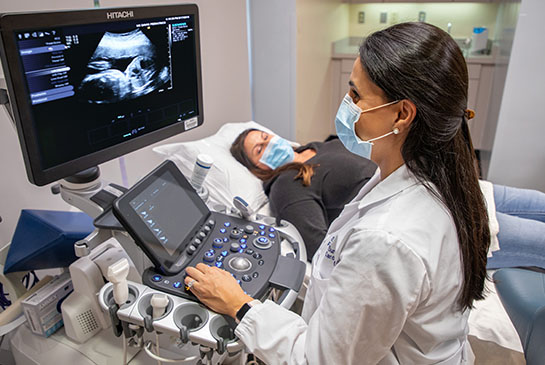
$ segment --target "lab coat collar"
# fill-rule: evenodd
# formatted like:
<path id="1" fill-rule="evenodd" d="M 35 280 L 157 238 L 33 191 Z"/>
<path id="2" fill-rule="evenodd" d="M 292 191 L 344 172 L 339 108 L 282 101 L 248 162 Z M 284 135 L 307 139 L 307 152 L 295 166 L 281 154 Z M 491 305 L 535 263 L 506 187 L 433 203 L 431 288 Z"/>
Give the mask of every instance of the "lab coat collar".
<path id="1" fill-rule="evenodd" d="M 418 181 L 408 169 L 405 164 L 403 164 L 382 181 L 379 181 L 366 192 L 364 192 L 366 185 L 360 193 L 366 194 L 361 199 L 358 205 L 358 209 L 363 209 L 380 201 L 387 199 L 412 186 L 418 183 Z M 372 180 L 380 179 L 380 172 L 378 168 L 376 173 Z"/>

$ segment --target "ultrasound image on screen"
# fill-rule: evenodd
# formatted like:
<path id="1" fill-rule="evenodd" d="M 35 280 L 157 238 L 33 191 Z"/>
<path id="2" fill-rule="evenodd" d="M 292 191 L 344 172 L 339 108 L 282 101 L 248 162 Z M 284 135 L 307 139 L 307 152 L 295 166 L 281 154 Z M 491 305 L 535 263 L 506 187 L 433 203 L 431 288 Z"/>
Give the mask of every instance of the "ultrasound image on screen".
<path id="1" fill-rule="evenodd" d="M 156 46 L 140 29 L 135 29 L 129 32 L 119 33 L 106 32 L 97 47 L 87 65 L 87 74 L 79 87 L 79 97 L 90 103 L 116 103 L 123 100 L 134 99 L 157 90 L 171 81 L 168 66 L 165 58 L 158 57 Z"/>
<path id="2" fill-rule="evenodd" d="M 34 125 L 42 168 L 47 169 L 108 148 L 175 124 L 185 125 L 186 121 L 194 119 L 201 113 L 198 109 L 198 84 L 196 38 L 193 15 L 174 17 L 132 20 L 61 27 L 47 30 L 42 38 L 34 31 L 22 32 L 18 44 L 28 89 Z"/>

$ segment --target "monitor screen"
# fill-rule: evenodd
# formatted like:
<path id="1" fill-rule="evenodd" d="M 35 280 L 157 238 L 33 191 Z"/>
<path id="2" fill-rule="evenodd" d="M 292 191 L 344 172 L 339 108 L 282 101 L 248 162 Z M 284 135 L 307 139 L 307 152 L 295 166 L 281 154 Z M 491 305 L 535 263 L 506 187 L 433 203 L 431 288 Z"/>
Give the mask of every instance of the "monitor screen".
<path id="1" fill-rule="evenodd" d="M 159 176 L 155 176 L 151 184 L 144 189 L 131 200 L 129 204 L 141 221 L 167 252 L 169 256 L 175 256 L 176 252 L 182 250 L 186 247 L 180 247 L 181 243 L 187 238 L 188 233 L 193 231 L 202 220 L 206 217 L 208 213 L 194 197 L 195 193 L 191 187 L 185 187 L 180 185 L 168 169 Z"/>
<path id="2" fill-rule="evenodd" d="M 99 9 L 41 14 L 8 14 L 1 17 L 2 43 L 2 61 L 29 179 L 33 183 L 41 185 L 57 180 L 171 136 L 199 126 L 203 123 L 198 22 L 198 11 L 196 5 L 179 5 L 126 9 Z"/>

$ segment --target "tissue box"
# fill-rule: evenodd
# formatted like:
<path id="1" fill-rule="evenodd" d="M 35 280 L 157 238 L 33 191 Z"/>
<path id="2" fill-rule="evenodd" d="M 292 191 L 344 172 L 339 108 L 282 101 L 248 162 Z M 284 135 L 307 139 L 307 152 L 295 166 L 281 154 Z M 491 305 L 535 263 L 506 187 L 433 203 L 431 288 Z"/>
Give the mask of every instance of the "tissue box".
<path id="1" fill-rule="evenodd" d="M 29 326 L 33 333 L 47 337 L 54 333 L 57 329 L 63 326 L 63 321 L 61 311 L 61 306 L 62 302 L 73 290 L 72 282 L 69 273 L 67 272 L 57 276 L 48 283 L 26 299 L 22 301 L 22 307 Z"/>

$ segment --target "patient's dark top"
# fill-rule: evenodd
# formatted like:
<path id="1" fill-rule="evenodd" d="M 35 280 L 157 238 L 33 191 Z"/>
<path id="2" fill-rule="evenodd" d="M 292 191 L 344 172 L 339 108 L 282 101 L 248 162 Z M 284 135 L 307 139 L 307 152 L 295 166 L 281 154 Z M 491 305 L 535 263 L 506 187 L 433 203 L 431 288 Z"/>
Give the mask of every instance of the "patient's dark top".
<path id="1" fill-rule="evenodd" d="M 289 170 L 264 183 L 264 189 L 269 198 L 272 210 L 275 216 L 286 220 L 295 225 L 305 241 L 309 262 L 320 245 L 331 223 L 341 212 L 345 204 L 352 200 L 363 186 L 375 173 L 376 165 L 371 161 L 349 152 L 337 138 L 326 142 L 313 142 L 298 148 L 297 153 L 309 148 L 316 150 L 316 155 L 305 163 L 316 165 L 310 186 L 304 186 L 301 179 L 293 180 L 299 171 Z"/>

